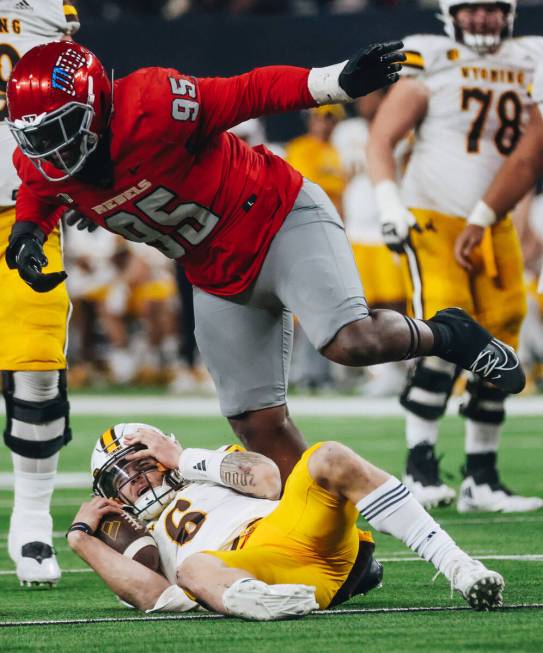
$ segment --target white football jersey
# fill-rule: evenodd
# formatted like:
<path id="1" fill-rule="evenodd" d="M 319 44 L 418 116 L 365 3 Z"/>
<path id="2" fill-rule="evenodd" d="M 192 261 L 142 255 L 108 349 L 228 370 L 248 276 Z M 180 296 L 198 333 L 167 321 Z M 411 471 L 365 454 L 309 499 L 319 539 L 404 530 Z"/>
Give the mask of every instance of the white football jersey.
<path id="1" fill-rule="evenodd" d="M 543 57 L 543 37 L 524 37 L 505 40 L 496 53 L 481 55 L 445 36 L 427 35 L 414 35 L 404 39 L 407 60 L 402 74 L 417 77 L 429 90 L 429 102 L 426 115 L 417 129 L 413 150 L 402 185 L 403 198 L 408 207 L 426 209 L 465 218 L 483 194 L 504 160 L 514 149 L 526 123 L 532 100 L 529 93 L 533 82 L 536 65 Z"/>
<path id="2" fill-rule="evenodd" d="M 533 101 L 538 107 L 543 116 L 543 61 L 537 68 L 534 77 L 533 87 L 532 88 L 531 93 Z"/>
<path id="3" fill-rule="evenodd" d="M 176 570 L 185 559 L 192 554 L 206 550 L 226 551 L 231 549 L 235 541 L 252 522 L 269 514 L 274 510 L 279 502 L 250 497 L 214 483 L 195 482 L 189 484 L 176 493 L 174 500 L 164 509 L 159 518 L 150 528 L 159 550 L 163 573 L 173 585 L 176 581 Z"/>
<path id="4" fill-rule="evenodd" d="M 21 57 L 33 47 L 75 33 L 79 25 L 76 13 L 68 0 L 0 0 L 0 207 L 7 207 L 15 205 L 15 193 L 20 183 L 12 162 L 12 157 L 15 147 L 15 142 L 6 124 L 7 108 L 5 95 L 7 83 L 12 70 Z"/>
<path id="5" fill-rule="evenodd" d="M 543 234 L 543 202 L 540 195 L 532 202 L 531 217 L 531 226 L 540 239 Z M 537 67 L 535 75 L 531 94 L 534 102 L 538 107 L 543 117 L 543 63 Z M 538 293 L 543 294 L 543 268 L 542 266 L 537 288 Z"/>
<path id="6" fill-rule="evenodd" d="M 332 133 L 331 141 L 340 154 L 342 165 L 348 175 L 355 175 L 366 170 L 367 166 L 367 161 L 366 152 L 369 133 L 369 126 L 367 120 L 361 117 L 354 117 L 339 122 Z"/>

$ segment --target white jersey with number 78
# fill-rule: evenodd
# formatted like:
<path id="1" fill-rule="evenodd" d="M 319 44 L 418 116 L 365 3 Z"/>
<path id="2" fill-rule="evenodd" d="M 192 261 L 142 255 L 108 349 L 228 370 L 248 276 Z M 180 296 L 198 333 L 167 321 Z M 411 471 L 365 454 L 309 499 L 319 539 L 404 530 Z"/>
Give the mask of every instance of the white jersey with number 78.
<path id="1" fill-rule="evenodd" d="M 429 94 L 427 113 L 417 129 L 414 147 L 402 185 L 403 199 L 408 207 L 430 210 L 453 216 L 466 217 L 483 194 L 504 160 L 514 149 L 527 121 L 529 108 L 533 102 L 530 94 L 536 66 L 543 58 L 543 37 L 526 37 L 505 39 L 496 53 L 481 55 L 473 50 L 444 36 L 426 35 L 413 35 L 404 39 L 406 58 L 402 74 L 417 78 L 427 87 Z"/>

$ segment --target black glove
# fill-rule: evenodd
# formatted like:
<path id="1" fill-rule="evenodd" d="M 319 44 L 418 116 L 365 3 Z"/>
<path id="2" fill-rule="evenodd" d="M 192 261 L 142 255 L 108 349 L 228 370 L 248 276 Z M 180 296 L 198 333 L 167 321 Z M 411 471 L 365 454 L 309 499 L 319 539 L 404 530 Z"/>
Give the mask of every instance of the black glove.
<path id="1" fill-rule="evenodd" d="M 39 227 L 35 223 L 28 221 L 15 222 L 10 235 L 8 247 L 6 251 L 6 263 L 10 269 L 17 269 L 20 276 L 35 292 L 49 292 L 65 280 L 67 276 L 65 271 L 44 274 L 41 269 L 49 264 L 44 252 L 43 247 L 46 237 Z"/>
<path id="2" fill-rule="evenodd" d="M 99 225 L 79 213 L 74 209 L 69 209 L 64 215 L 65 220 L 67 225 L 72 226 L 76 226 L 77 229 L 81 231 L 86 230 L 91 233 L 97 229 Z"/>
<path id="3" fill-rule="evenodd" d="M 405 60 L 405 55 L 399 51 L 403 46 L 403 41 L 391 41 L 391 42 L 372 44 L 361 50 L 347 62 L 339 76 L 339 86 L 353 99 L 365 95 L 395 82 L 399 79 L 400 63 Z"/>

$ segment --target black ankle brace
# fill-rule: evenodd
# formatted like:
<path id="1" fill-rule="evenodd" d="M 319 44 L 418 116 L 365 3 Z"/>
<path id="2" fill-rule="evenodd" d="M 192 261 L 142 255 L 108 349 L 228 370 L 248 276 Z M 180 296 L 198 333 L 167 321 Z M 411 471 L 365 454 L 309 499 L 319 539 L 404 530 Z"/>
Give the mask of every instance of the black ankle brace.
<path id="1" fill-rule="evenodd" d="M 448 360 L 447 355 L 450 354 L 453 337 L 452 329 L 451 329 L 445 324 L 437 322 L 432 319 L 424 320 L 424 323 L 431 329 L 434 339 L 434 343 L 431 355 L 436 355 Z"/>

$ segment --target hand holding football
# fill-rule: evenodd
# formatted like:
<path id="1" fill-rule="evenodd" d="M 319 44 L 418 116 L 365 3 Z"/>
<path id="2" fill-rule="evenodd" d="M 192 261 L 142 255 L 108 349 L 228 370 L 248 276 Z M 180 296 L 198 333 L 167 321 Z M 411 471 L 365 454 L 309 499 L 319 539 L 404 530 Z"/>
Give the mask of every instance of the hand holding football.
<path id="1" fill-rule="evenodd" d="M 153 538 L 148 532 L 145 526 L 139 522 L 125 511 L 118 513 L 108 513 L 101 520 L 94 534 L 99 539 L 112 548 L 123 555 L 136 561 L 154 571 L 159 571 L 160 565 L 160 560 L 158 548 Z"/>

